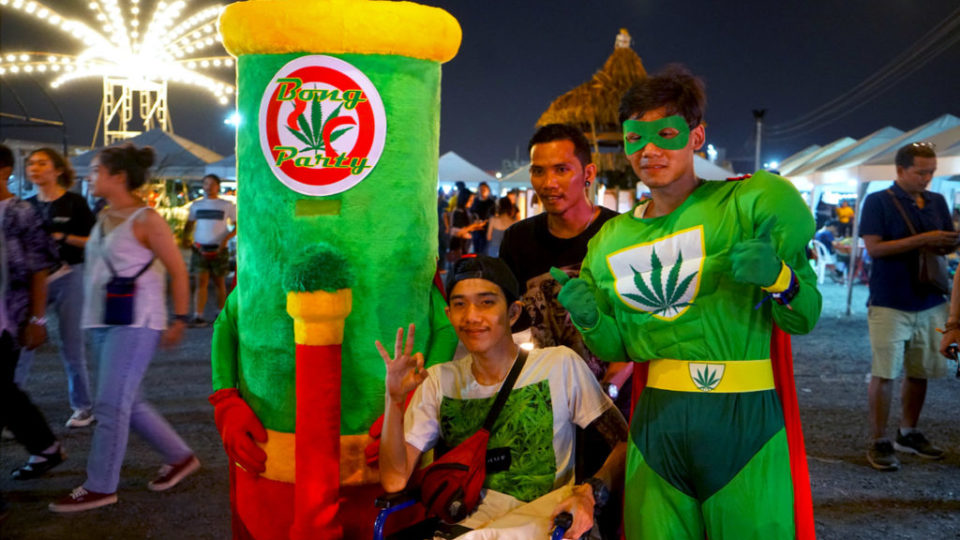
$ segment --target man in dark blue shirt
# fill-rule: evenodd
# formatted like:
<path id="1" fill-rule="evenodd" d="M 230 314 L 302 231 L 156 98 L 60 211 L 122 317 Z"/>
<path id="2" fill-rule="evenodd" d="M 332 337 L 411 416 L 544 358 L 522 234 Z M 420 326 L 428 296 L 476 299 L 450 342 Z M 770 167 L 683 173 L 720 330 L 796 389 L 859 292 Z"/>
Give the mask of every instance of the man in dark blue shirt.
<path id="1" fill-rule="evenodd" d="M 868 319 L 873 360 L 869 394 L 869 413 L 872 440 L 867 453 L 868 462 L 877 470 L 897 470 L 900 464 L 893 450 L 915 454 L 928 459 L 941 459 L 944 452 L 930 443 L 916 428 L 926 395 L 927 379 L 941 377 L 946 373 L 945 359 L 939 355 L 939 338 L 935 329 L 947 320 L 947 307 L 944 295 L 932 286 L 918 282 L 920 248 L 930 248 L 945 254 L 955 249 L 958 238 L 943 196 L 926 190 L 936 169 L 936 155 L 929 143 L 913 143 L 900 148 L 895 158 L 897 179 L 889 189 L 871 194 L 866 198 L 861 215 L 860 232 L 873 263 L 871 275 Z M 885 434 L 892 396 L 893 382 L 902 369 L 906 369 L 902 390 L 902 411 L 899 430 L 892 444 Z"/>

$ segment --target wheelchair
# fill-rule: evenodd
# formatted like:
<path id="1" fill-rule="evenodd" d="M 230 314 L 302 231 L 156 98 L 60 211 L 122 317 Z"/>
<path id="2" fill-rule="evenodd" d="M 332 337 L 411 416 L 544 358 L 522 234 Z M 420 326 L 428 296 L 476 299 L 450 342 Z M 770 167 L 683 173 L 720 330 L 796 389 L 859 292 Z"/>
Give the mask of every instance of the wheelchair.
<path id="1" fill-rule="evenodd" d="M 452 539 L 471 531 L 468 527 L 443 522 L 437 517 L 426 517 L 424 508 L 420 504 L 419 488 L 411 488 L 395 493 L 386 493 L 378 497 L 374 504 L 380 509 L 374 525 L 374 540 L 430 540 L 437 538 Z M 611 450 L 598 434 L 576 427 L 576 442 L 575 481 L 580 484 L 599 470 Z M 622 494 L 614 493 L 602 512 L 598 511 L 595 520 L 603 539 L 620 539 L 619 530 L 622 514 Z M 604 385 L 604 389 L 617 404 L 630 403 L 631 383 L 634 368 L 631 364 Z M 550 539 L 561 539 L 572 524 L 572 516 L 565 512 L 556 517 Z M 386 533 L 387 519 L 396 514 L 405 513 L 414 517 L 405 521 L 404 526 L 388 535 Z"/>
<path id="2" fill-rule="evenodd" d="M 444 522 L 437 517 L 428 518 L 406 527 L 385 537 L 386 520 L 393 514 L 410 508 L 419 503 L 420 499 L 418 490 L 412 489 L 394 493 L 384 494 L 376 499 L 376 505 L 380 510 L 374 525 L 374 540 L 431 540 L 435 538 L 452 539 L 456 538 L 473 530 L 457 524 L 449 524 Z M 572 524 L 573 519 L 571 514 L 563 512 L 554 519 L 550 540 L 561 540 Z"/>
<path id="3" fill-rule="evenodd" d="M 419 488 L 409 488 L 400 492 L 384 494 L 377 498 L 375 504 L 380 510 L 374 525 L 374 540 L 415 540 L 440 538 L 454 539 L 472 530 L 456 524 L 448 524 L 436 517 L 425 517 L 425 510 L 420 503 Z M 610 449 L 597 433 L 577 427 L 576 433 L 576 457 L 574 478 L 578 484 L 594 475 L 606 459 Z M 599 526 L 601 537 L 605 539 L 619 538 L 618 531 L 622 515 L 621 494 L 614 494 L 602 512 L 598 512 L 595 519 Z M 563 512 L 555 520 L 551 538 L 561 539 L 572 523 L 572 515 Z M 392 521 L 399 519 L 403 524 L 400 529 L 387 534 L 387 519 L 395 516 Z"/>

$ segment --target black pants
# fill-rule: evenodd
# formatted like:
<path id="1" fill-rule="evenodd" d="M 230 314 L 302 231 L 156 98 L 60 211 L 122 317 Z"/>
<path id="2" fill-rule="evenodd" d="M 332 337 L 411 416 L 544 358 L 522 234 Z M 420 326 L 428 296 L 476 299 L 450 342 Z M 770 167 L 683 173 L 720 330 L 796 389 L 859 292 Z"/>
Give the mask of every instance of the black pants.
<path id="1" fill-rule="evenodd" d="M 55 443 L 56 439 L 39 409 L 34 405 L 27 394 L 14 384 L 14 374 L 20 352 L 9 332 L 3 332 L 0 338 L 0 426 L 6 426 L 30 454 L 39 454 Z"/>

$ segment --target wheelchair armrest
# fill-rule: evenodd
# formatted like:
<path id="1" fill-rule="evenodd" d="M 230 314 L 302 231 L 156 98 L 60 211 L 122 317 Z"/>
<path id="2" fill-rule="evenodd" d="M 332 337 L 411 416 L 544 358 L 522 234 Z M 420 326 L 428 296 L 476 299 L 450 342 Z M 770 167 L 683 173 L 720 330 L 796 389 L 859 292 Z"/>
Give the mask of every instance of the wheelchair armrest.
<path id="1" fill-rule="evenodd" d="M 418 488 L 409 488 L 398 492 L 390 493 L 385 493 L 377 497 L 375 501 L 375 507 L 383 509 L 389 509 L 406 502 L 411 501 L 417 502 L 421 496 Z"/>

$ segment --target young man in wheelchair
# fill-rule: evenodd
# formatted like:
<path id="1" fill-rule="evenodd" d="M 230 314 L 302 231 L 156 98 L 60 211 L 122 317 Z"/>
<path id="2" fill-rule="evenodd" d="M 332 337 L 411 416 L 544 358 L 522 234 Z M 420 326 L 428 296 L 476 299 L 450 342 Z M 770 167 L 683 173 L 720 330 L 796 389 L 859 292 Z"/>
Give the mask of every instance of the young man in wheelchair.
<path id="1" fill-rule="evenodd" d="M 520 349 L 512 340 L 510 328 L 520 315 L 519 286 L 510 270 L 500 259 L 478 256 L 457 261 L 447 281 L 448 316 L 469 355 L 425 370 L 423 354 L 414 352 L 414 328 L 411 324 L 405 340 L 403 329 L 398 329 L 393 358 L 380 343 L 376 344 L 386 364 L 386 406 L 379 458 L 382 485 L 389 492 L 404 490 L 425 452 L 437 447 L 452 449 L 479 430 L 504 380 L 519 357 Z M 584 483 L 573 487 L 572 494 L 554 506 L 553 516 L 567 510 L 574 518 L 565 538 L 578 538 L 593 527 L 594 506 L 622 484 L 627 424 L 577 354 L 564 346 L 531 350 L 489 435 L 484 496 L 475 512 L 461 523 L 473 529 L 573 481 L 575 457 L 575 426 L 598 430 L 612 449 L 598 473 Z M 490 467 L 492 454 L 500 456 L 501 467 Z M 405 397 L 415 389 L 412 401 L 404 412 Z"/>

